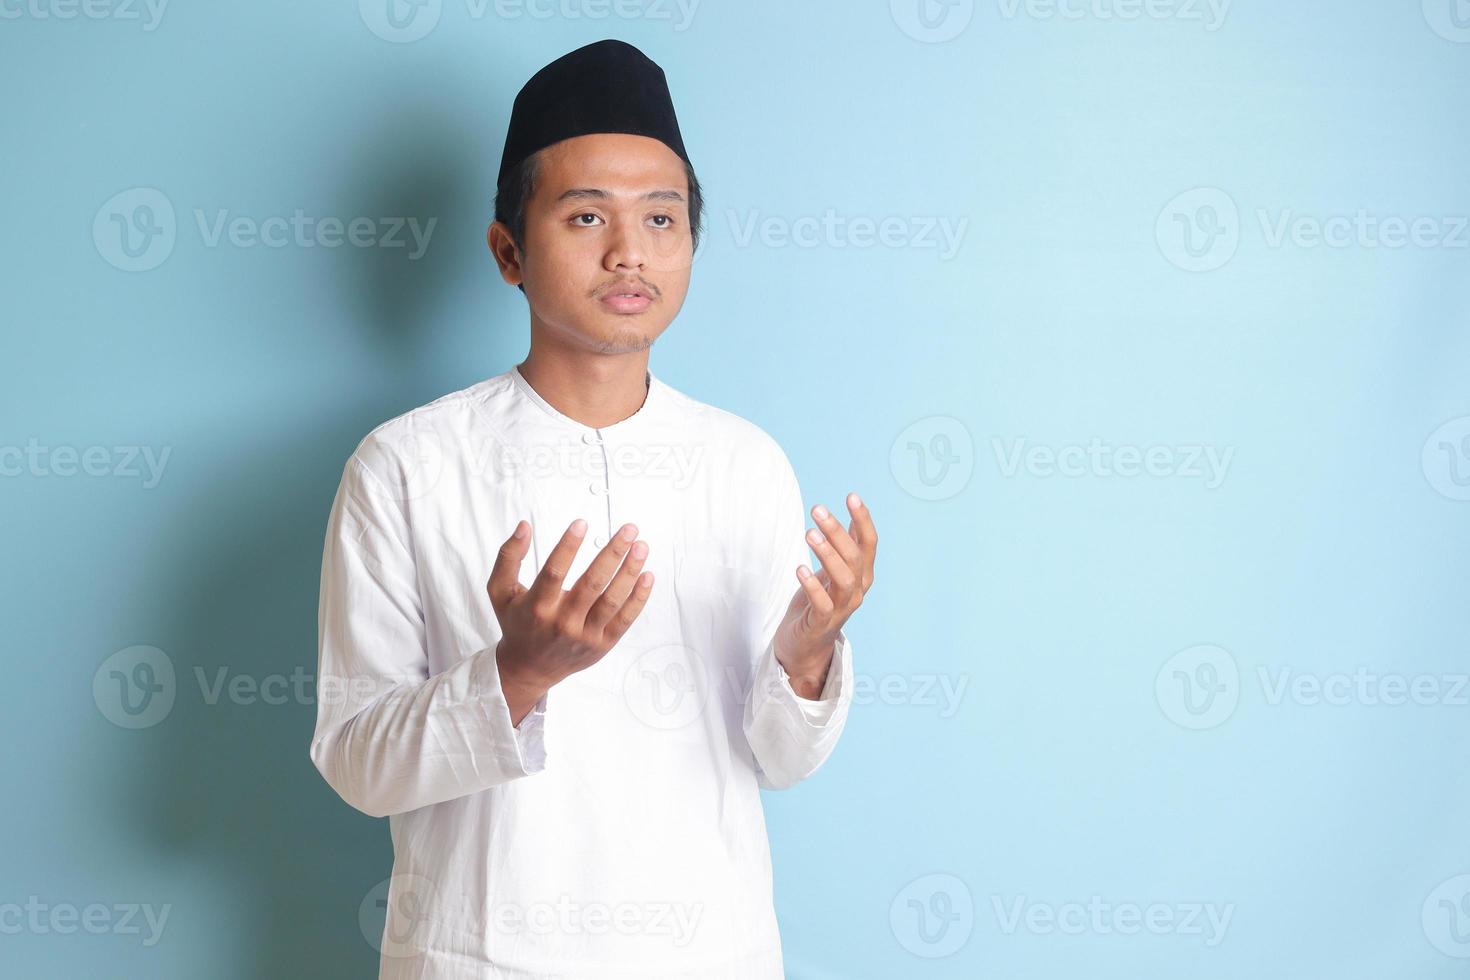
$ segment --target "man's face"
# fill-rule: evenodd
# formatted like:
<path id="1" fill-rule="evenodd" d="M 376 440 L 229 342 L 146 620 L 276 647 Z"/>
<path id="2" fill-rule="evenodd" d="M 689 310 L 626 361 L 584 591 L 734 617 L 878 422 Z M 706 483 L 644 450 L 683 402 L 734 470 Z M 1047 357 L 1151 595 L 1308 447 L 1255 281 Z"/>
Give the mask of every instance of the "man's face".
<path id="1" fill-rule="evenodd" d="M 490 237 L 506 281 L 523 286 L 534 318 L 561 343 L 612 353 L 641 350 L 651 345 L 678 313 L 686 296 L 692 261 L 692 237 L 689 224 L 687 179 L 683 160 L 660 140 L 629 134 L 592 134 L 561 141 L 541 151 L 533 196 L 526 204 L 525 253 L 508 263 L 504 237 L 498 248 L 494 225 Z"/>

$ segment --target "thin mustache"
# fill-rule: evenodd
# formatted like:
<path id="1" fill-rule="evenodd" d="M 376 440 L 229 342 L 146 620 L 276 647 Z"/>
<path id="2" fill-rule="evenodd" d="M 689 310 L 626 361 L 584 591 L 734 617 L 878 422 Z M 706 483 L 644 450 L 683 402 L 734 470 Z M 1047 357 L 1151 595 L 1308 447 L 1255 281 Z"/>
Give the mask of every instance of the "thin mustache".
<path id="1" fill-rule="evenodd" d="M 640 277 L 636 280 L 641 287 L 647 290 L 651 298 L 658 298 L 660 294 L 660 290 L 656 286 Z M 614 283 L 600 289 L 594 292 L 594 297 L 600 297 L 615 289 L 626 285 L 628 280 L 619 280 Z"/>

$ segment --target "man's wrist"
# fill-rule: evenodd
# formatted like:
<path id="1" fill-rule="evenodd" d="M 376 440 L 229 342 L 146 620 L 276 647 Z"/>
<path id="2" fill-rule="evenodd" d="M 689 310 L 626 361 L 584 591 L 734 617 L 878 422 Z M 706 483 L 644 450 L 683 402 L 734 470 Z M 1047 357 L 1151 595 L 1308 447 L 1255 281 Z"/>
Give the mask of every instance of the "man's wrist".
<path id="1" fill-rule="evenodd" d="M 533 709 L 542 696 L 546 693 L 546 689 L 537 689 L 514 685 L 507 687 L 503 681 L 502 688 L 511 717 L 513 726 L 518 728 L 524 719 Z"/>
<path id="2" fill-rule="evenodd" d="M 510 712 L 513 727 L 518 727 L 523 720 L 549 688 L 535 680 L 527 677 L 499 655 L 500 649 L 497 645 L 496 654 L 497 669 L 501 688 Z"/>
<path id="3" fill-rule="evenodd" d="M 812 673 L 807 673 L 796 675 L 788 675 L 792 690 L 797 696 L 806 700 L 820 700 L 821 692 L 825 686 L 826 670 L 819 675 Z"/>
<path id="4" fill-rule="evenodd" d="M 779 650 L 777 658 L 787 675 L 790 686 L 796 695 L 808 700 L 819 700 L 835 657 L 836 641 L 835 637 L 813 651 L 798 652 L 789 657 L 782 657 Z"/>

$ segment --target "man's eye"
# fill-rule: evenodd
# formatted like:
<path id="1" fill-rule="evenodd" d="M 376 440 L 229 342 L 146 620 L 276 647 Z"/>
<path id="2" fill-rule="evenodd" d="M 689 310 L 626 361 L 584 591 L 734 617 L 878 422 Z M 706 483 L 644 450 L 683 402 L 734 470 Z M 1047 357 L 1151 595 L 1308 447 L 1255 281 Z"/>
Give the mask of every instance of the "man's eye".
<path id="1" fill-rule="evenodd" d="M 667 222 L 664 224 L 657 225 L 658 228 L 663 229 L 671 228 L 675 222 L 671 215 L 655 215 L 651 220 Z"/>
<path id="2" fill-rule="evenodd" d="M 585 218 L 598 219 L 597 215 L 590 213 L 583 213 L 573 217 L 572 221 L 581 224 L 585 227 L 590 227 L 591 223 L 586 223 L 579 220 Z"/>

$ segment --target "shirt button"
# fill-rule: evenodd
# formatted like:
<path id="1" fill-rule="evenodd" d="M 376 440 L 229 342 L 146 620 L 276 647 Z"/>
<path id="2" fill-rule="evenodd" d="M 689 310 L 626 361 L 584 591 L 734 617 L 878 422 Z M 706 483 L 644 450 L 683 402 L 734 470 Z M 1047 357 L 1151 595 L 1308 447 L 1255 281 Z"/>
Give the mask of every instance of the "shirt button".
<path id="1" fill-rule="evenodd" d="M 593 542 L 596 547 L 601 548 L 607 544 L 607 537 L 600 535 L 594 536 Z"/>
<path id="2" fill-rule="evenodd" d="M 601 434 L 596 432 L 584 433 L 581 440 L 590 445 L 594 445 L 601 444 L 603 441 Z"/>
<path id="3" fill-rule="evenodd" d="M 594 481 L 588 484 L 589 491 L 593 494 L 605 494 L 609 492 L 605 485 Z"/>

